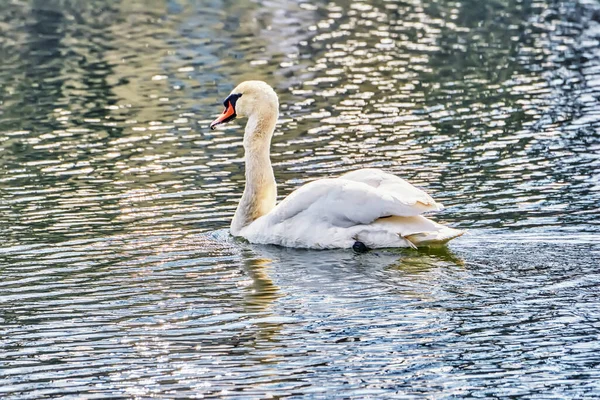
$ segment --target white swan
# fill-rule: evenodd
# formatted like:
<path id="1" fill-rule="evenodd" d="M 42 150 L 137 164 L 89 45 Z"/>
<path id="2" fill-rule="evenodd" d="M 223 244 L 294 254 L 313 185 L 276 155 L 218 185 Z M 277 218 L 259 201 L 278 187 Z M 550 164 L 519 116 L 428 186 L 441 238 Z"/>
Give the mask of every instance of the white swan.
<path id="1" fill-rule="evenodd" d="M 377 169 L 362 169 L 347 173 L 338 178 L 322 179 L 305 184 L 276 205 L 277 190 L 270 158 L 270 145 L 278 117 L 278 97 L 269 85 L 260 81 L 246 81 L 237 86 L 224 101 L 225 111 L 210 125 L 212 129 L 239 116 L 248 117 L 243 140 L 246 170 L 246 186 L 232 221 L 230 231 L 232 235 L 243 237 L 253 243 L 272 244 L 290 247 L 318 249 L 351 248 L 361 252 L 369 248 L 413 247 L 444 243 L 463 234 L 463 231 L 444 226 L 422 216 L 424 212 L 442 209 L 442 205 L 434 201 L 429 195 L 402 179 Z"/>

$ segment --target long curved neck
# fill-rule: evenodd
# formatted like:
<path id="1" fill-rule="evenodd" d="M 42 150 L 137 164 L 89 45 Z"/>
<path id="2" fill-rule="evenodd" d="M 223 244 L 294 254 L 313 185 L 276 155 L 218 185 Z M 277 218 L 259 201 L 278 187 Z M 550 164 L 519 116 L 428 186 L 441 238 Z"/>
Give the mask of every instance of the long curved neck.
<path id="1" fill-rule="evenodd" d="M 275 207 L 277 194 L 277 190 L 273 171 L 270 159 L 270 146 L 272 137 L 278 117 L 278 109 L 268 109 L 250 116 L 245 129 L 244 141 L 245 159 L 245 169 L 246 185 L 241 199 L 231 224 L 231 231 L 232 235 L 238 235 L 242 229 L 258 218 L 268 213 Z"/>

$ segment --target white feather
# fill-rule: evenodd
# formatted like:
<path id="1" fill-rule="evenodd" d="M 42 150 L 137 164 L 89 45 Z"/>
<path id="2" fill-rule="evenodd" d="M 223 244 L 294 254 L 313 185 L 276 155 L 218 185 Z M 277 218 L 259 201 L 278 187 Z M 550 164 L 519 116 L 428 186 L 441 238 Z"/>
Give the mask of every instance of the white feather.
<path id="1" fill-rule="evenodd" d="M 311 182 L 301 187 L 289 195 L 269 213 L 259 218 L 242 230 L 240 235 L 255 243 L 274 244 L 291 247 L 316 248 L 351 248 L 356 241 L 360 241 L 371 248 L 396 247 L 412 247 L 419 245 L 442 243 L 462 234 L 462 231 L 452 229 L 436 223 L 420 215 L 426 211 L 439 209 L 439 205 L 429 195 L 401 179 L 376 169 L 367 169 L 351 172 L 367 181 L 370 177 L 374 181 L 384 176 L 388 181 L 376 187 L 363 182 L 347 179 L 347 174 L 335 179 L 324 179 Z M 391 177 L 395 178 L 400 182 L 395 182 Z"/>

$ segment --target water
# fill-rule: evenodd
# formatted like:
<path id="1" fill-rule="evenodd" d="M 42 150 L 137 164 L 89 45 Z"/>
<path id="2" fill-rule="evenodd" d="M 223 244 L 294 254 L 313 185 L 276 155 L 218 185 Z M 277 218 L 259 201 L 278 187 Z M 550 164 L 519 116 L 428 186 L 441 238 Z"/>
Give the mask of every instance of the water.
<path id="1" fill-rule="evenodd" d="M 7 399 L 71 398 L 310 397 L 388 398 L 515 397 L 588 398 L 600 391 L 600 271 L 600 5 L 594 1 L 333 1 L 329 2 L 247 1 L 104 1 L 13 0 L 0 2 L 0 238 L 0 397 Z M 226 231 L 244 184 L 240 124 L 211 132 L 207 125 L 221 110 L 222 100 L 237 83 L 249 78 L 266 80 L 277 89 L 283 109 L 271 152 L 282 197 L 304 182 L 361 167 L 383 167 L 426 189 L 448 207 L 436 219 L 470 232 L 444 250 L 378 251 L 359 255 L 344 251 L 306 251 L 254 245 L 231 239 Z"/>

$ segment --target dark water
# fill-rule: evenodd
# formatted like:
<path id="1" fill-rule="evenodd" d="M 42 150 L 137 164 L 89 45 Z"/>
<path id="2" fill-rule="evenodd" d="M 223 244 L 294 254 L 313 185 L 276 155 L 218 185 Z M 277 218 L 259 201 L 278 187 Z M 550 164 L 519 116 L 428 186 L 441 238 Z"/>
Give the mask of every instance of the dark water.
<path id="1" fill-rule="evenodd" d="M 0 397 L 6 399 L 77 398 L 307 397 L 312 398 L 460 398 L 464 397 L 589 398 L 600 393 L 600 4 L 596 1 L 439 0 L 290 2 L 286 1 L 106 1 L 8 0 L 0 3 Z M 244 184 L 240 125 L 212 132 L 206 126 L 221 110 L 221 101 L 238 82 L 249 78 L 269 81 L 279 92 L 283 110 L 272 151 L 281 196 L 307 181 L 373 165 L 397 173 L 429 191 L 448 208 L 436 218 L 470 233 L 452 242 L 447 251 L 381 251 L 360 255 L 342 251 L 304 251 L 251 245 L 230 239 L 227 228 Z"/>

